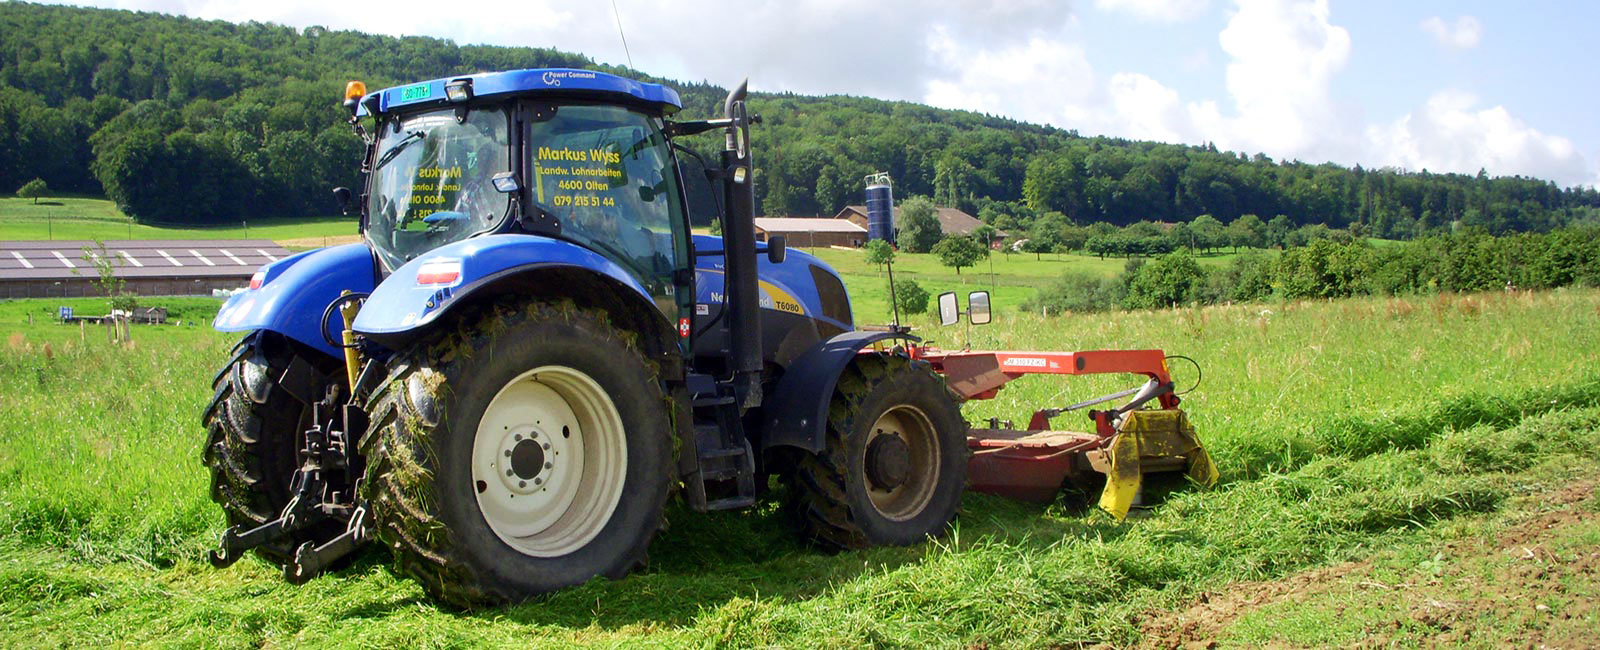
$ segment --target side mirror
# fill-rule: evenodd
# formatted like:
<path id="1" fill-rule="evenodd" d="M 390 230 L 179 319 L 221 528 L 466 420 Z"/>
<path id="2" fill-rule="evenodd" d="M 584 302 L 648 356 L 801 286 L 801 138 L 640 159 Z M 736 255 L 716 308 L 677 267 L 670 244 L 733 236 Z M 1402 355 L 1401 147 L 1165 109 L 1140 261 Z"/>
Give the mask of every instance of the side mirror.
<path id="1" fill-rule="evenodd" d="M 786 258 L 786 236 L 782 235 L 771 235 L 767 241 L 767 257 L 769 262 L 775 264 L 781 264 Z"/>
<path id="2" fill-rule="evenodd" d="M 491 179 L 492 186 L 499 192 L 508 194 L 516 192 L 520 190 L 520 186 L 517 180 L 515 173 L 507 171 L 495 174 Z"/>
<path id="3" fill-rule="evenodd" d="M 989 324 L 992 320 L 989 295 L 987 291 L 977 291 L 969 293 L 968 300 L 968 314 L 970 323 L 977 325 Z"/>
<path id="4" fill-rule="evenodd" d="M 348 188 L 344 187 L 335 187 L 332 191 L 343 216 L 349 214 L 352 193 Z"/>
<path id="5" fill-rule="evenodd" d="M 954 292 L 945 292 L 938 296 L 938 304 L 940 320 L 941 325 L 946 326 L 956 324 L 959 320 L 960 314 L 957 297 Z"/>

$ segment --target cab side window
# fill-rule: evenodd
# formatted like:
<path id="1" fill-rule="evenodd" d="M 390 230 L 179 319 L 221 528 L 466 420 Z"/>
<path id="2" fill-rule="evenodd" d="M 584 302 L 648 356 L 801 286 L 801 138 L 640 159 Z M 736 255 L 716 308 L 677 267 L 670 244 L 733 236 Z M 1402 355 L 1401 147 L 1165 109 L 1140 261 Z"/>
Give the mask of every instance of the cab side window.
<path id="1" fill-rule="evenodd" d="M 532 199 L 561 223 L 563 236 L 609 256 L 646 278 L 670 274 L 677 263 L 672 224 L 677 211 L 677 188 L 671 179 L 666 139 L 647 117 L 616 106 L 567 105 L 556 108 L 553 118 L 530 125 Z"/>

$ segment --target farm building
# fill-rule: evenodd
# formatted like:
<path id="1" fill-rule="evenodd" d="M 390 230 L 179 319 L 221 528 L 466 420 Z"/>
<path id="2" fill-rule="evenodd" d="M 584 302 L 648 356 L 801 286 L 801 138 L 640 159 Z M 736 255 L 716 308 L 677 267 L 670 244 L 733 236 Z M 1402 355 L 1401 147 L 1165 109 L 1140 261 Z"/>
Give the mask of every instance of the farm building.
<path id="1" fill-rule="evenodd" d="M 231 289 L 246 286 L 252 274 L 262 265 L 292 255 L 289 251 L 269 240 L 112 240 L 103 245 L 112 262 L 115 276 L 123 280 L 125 290 L 141 295 L 207 295 L 214 289 Z M 0 298 L 102 296 L 98 285 L 99 275 L 93 260 L 100 253 L 96 243 L 89 241 L 0 241 Z"/>
<path id="2" fill-rule="evenodd" d="M 787 246 L 809 248 L 835 246 L 859 247 L 865 242 L 867 233 L 864 223 L 858 225 L 850 221 L 830 218 L 760 217 L 754 219 L 757 239 L 765 242 L 770 235 L 785 235 Z"/>
<path id="3" fill-rule="evenodd" d="M 982 221 L 959 209 L 939 207 L 936 213 L 942 232 L 946 235 L 970 235 L 979 227 L 983 225 Z M 863 228 L 867 228 L 867 206 L 847 206 L 835 215 L 835 219 L 847 220 Z M 1003 239 L 1007 236 L 1005 232 L 1000 232 L 998 237 Z"/>

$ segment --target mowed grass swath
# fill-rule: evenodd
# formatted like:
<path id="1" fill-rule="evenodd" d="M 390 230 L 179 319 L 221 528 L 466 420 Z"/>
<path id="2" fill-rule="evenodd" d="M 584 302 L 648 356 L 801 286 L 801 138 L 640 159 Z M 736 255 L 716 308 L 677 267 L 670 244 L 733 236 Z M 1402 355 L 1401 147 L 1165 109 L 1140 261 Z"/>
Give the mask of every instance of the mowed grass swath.
<path id="1" fill-rule="evenodd" d="M 1468 534 L 1530 505 L 1523 498 L 1599 472 L 1600 380 L 1594 370 L 1600 291 L 1563 291 L 1218 307 L 1047 318 L 1006 312 L 990 327 L 940 329 L 917 317 L 918 330 L 951 346 L 1051 349 L 1158 347 L 1197 359 L 1206 371 L 1201 388 L 1185 396 L 1187 407 L 1222 470 L 1224 486 L 1210 492 L 1174 485 L 1148 518 L 1122 523 L 1064 501 L 1044 509 L 971 494 L 949 540 L 914 547 L 827 554 L 794 542 L 774 502 L 749 512 L 702 516 L 674 508 L 644 572 L 619 582 L 600 580 L 519 606 L 465 614 L 442 609 L 391 572 L 377 548 L 346 569 L 297 588 L 281 583 L 275 569 L 253 559 L 218 573 L 201 559 L 223 524 L 207 497 L 197 413 L 209 397 L 209 378 L 231 347 L 231 337 L 191 328 L 137 329 L 132 349 L 118 348 L 6 311 L 0 373 L 0 636 L 5 645 L 155 641 L 243 647 L 270 644 L 461 644 L 946 645 L 986 642 L 1015 647 L 1138 639 L 1140 618 L 1236 580 L 1277 577 L 1304 567 L 1366 556 L 1372 548 L 1423 548 L 1437 539 Z M 1037 405 L 1061 404 L 1131 385 L 1133 380 L 1030 378 L 1010 384 L 994 401 L 968 403 L 966 417 L 1023 419 Z M 1194 377 L 1174 361 L 1180 385 Z"/>

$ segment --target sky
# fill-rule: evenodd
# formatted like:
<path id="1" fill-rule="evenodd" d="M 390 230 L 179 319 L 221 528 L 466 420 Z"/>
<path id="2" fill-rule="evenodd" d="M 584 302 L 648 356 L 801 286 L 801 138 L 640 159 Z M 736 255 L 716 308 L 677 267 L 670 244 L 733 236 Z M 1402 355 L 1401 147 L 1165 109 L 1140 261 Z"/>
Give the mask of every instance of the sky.
<path id="1" fill-rule="evenodd" d="M 752 90 L 864 96 L 976 111 L 1098 135 L 1194 144 L 1288 160 L 1451 172 L 1538 176 L 1565 185 L 1600 185 L 1600 128 L 1592 108 L 1600 99 L 1600 75 L 1586 37 L 1600 21 L 1600 2 L 1437 0 L 1334 2 L 1327 0 L 830 0 L 658 1 L 458 0 L 448 3 L 401 0 L 373 3 L 284 0 L 245 3 L 219 0 L 100 0 L 87 4 L 241 22 L 246 20 L 450 39 L 459 44 L 552 47 L 673 79 L 731 85 L 748 76 Z"/>

